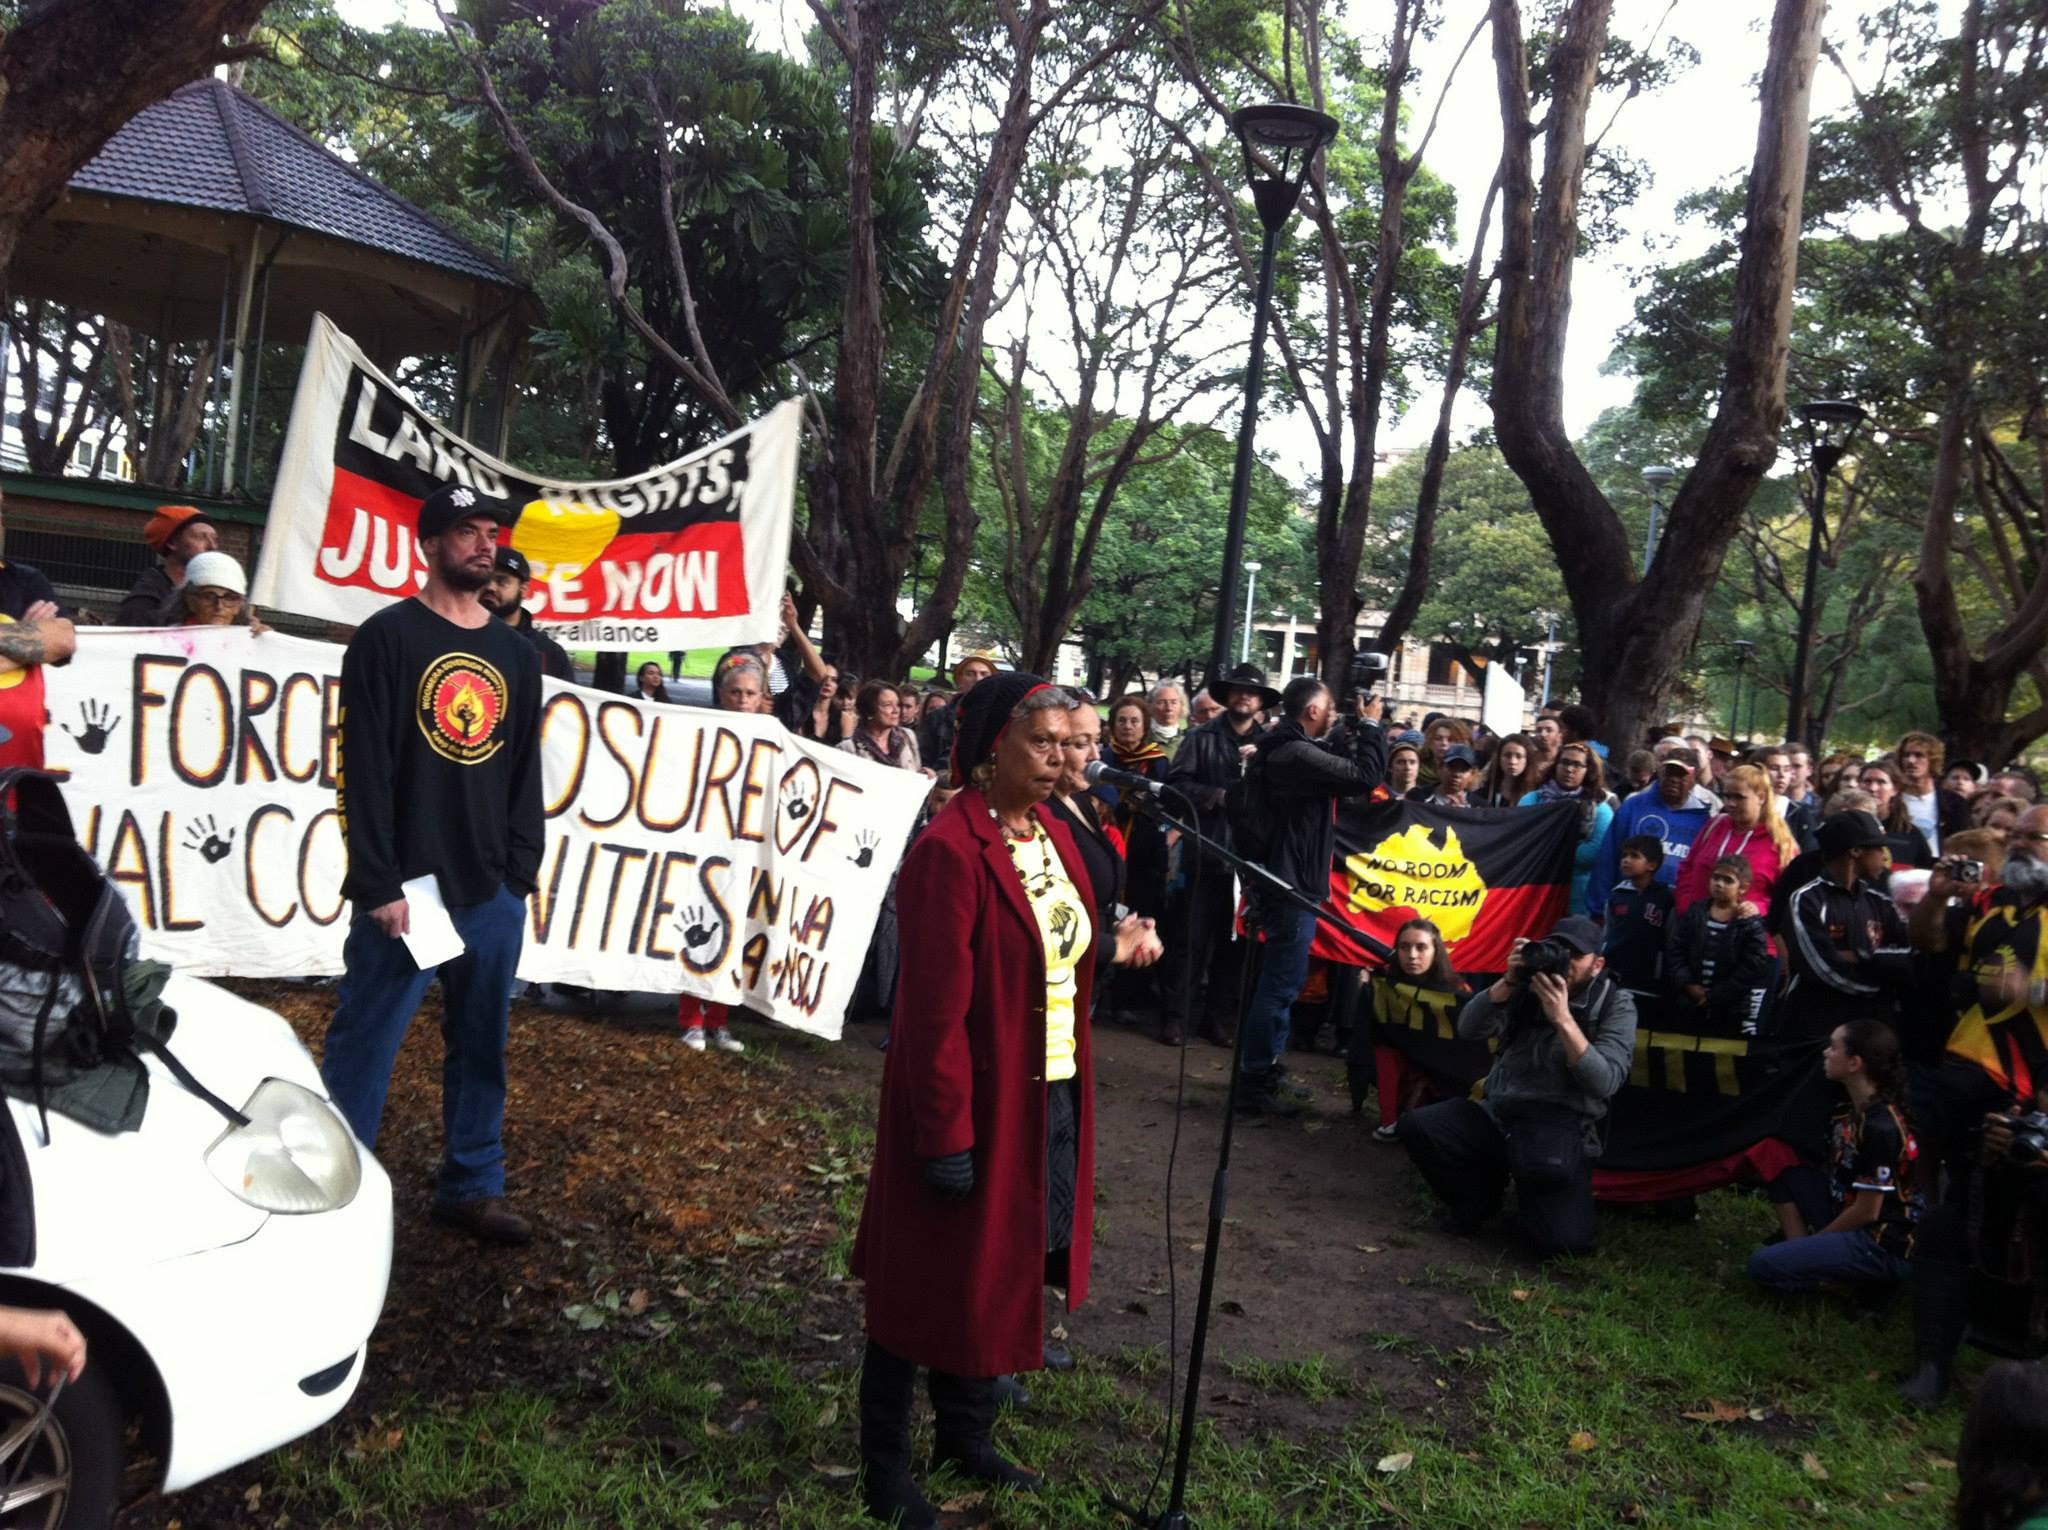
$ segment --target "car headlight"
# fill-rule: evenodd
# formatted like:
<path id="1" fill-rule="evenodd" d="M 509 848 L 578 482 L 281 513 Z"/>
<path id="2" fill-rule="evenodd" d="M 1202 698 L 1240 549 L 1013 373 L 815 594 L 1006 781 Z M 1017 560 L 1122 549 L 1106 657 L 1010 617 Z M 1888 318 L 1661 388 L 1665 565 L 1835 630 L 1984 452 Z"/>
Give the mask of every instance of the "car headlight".
<path id="1" fill-rule="evenodd" d="M 204 1158 L 212 1175 L 237 1198 L 266 1211 L 285 1214 L 311 1214 L 339 1209 L 351 1203 L 362 1183 L 359 1148 L 344 1122 L 322 1097 L 295 1083 L 271 1077 L 260 1084 L 241 1109 L 249 1124 L 230 1127 L 208 1150 Z"/>

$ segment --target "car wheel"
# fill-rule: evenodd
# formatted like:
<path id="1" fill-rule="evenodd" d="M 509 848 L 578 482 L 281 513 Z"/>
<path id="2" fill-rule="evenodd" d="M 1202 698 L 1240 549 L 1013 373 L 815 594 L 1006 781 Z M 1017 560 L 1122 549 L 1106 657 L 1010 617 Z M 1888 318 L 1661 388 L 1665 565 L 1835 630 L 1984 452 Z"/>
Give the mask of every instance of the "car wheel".
<path id="1" fill-rule="evenodd" d="M 0 1528 L 16 1530 L 110 1530 L 122 1481 L 125 1433 L 119 1394 L 110 1377 L 89 1363 L 82 1378 L 65 1386 L 47 1420 L 41 1417 L 48 1380 L 41 1396 L 27 1388 L 20 1364 L 10 1359 L 0 1362 Z"/>

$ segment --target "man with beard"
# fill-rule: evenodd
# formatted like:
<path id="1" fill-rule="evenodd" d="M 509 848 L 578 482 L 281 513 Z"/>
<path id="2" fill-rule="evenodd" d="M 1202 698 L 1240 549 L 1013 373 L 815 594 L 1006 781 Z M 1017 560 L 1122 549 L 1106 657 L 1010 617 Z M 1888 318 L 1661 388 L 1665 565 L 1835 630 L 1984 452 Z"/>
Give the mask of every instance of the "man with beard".
<path id="1" fill-rule="evenodd" d="M 374 1148 L 396 1052 L 436 974 L 442 989 L 444 1155 L 433 1205 L 434 1220 L 488 1242 L 525 1243 L 532 1228 L 504 1202 L 503 1124 L 509 1003 L 522 942 L 526 897 L 534 891 L 543 847 L 540 749 L 540 665 L 536 647 L 487 612 L 477 598 L 494 576 L 497 529 L 512 522 L 516 507 L 461 485 L 443 485 L 422 502 L 415 531 L 428 574 L 420 594 L 385 607 L 362 625 L 348 645 L 342 670 L 337 803 L 349 862 L 342 891 L 354 903 L 337 1006 L 326 1039 L 322 1072 L 332 1097 L 364 1145 Z M 407 883 L 431 876 L 465 949 L 436 968 L 421 970 L 404 939 L 411 927 Z"/>
<path id="2" fill-rule="evenodd" d="M 1237 966 L 1243 948 L 1234 938 L 1233 875 L 1227 866 L 1216 860 L 1198 862 L 1198 847 L 1179 841 L 1170 850 L 1166 943 L 1171 956 L 1164 966 L 1164 1040 L 1178 1045 L 1192 1019 L 1198 1035 L 1220 1046 L 1230 1046 L 1236 1027 Z M 1205 693 L 1224 704 L 1222 715 L 1190 732 L 1167 772 L 1167 786 L 1184 794 L 1195 810 L 1195 824 L 1208 837 L 1230 842 L 1225 800 L 1228 788 L 1243 777 L 1243 754 L 1253 741 L 1260 712 L 1278 704 L 1280 693 L 1266 685 L 1262 670 L 1246 663 L 1211 681 Z"/>
<path id="3" fill-rule="evenodd" d="M 531 576 L 530 564 L 524 554 L 509 545 L 501 545 L 496 549 L 494 571 L 480 598 L 485 609 L 520 633 L 538 651 L 543 675 L 563 681 L 574 681 L 573 669 L 568 653 L 555 640 L 538 630 L 523 603 L 530 590 Z M 654 668 L 659 678 L 659 665 Z"/>

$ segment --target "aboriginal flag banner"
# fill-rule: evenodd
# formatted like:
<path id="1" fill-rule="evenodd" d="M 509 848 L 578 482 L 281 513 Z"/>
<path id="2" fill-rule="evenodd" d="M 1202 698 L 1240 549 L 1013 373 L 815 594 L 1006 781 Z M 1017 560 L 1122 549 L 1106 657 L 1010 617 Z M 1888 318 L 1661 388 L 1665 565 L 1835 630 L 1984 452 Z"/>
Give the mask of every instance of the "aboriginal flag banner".
<path id="1" fill-rule="evenodd" d="M 435 488 L 454 482 L 514 504 L 518 519 L 500 538 L 527 557 L 533 577 L 526 606 L 536 625 L 572 649 L 622 651 L 722 647 L 777 639 L 791 531 L 800 433 L 799 405 L 793 400 L 688 456 L 629 478 L 599 482 L 555 480 L 508 465 L 431 418 L 324 316 L 315 316 L 287 433 L 251 601 L 262 607 L 349 625 L 422 588 L 426 565 L 414 533 L 419 505 Z"/>
<path id="2" fill-rule="evenodd" d="M 1337 847 L 1325 912 L 1348 927 L 1391 948 L 1400 924 L 1419 916 L 1436 923 L 1457 969 L 1466 975 L 1504 971 L 1514 938 L 1545 933 L 1565 912 L 1582 817 L 1577 805 L 1565 803 L 1518 808 L 1445 808 L 1400 800 L 1343 805 L 1337 818 Z M 1380 965 L 1361 944 L 1338 933 L 1326 919 L 1319 922 L 1312 954 L 1327 961 L 1374 968 Z"/>
<path id="3" fill-rule="evenodd" d="M 1697 1023 L 1698 1011 L 1689 1011 L 1692 1029 L 1672 1030 L 1660 1026 L 1659 1004 L 1642 1001 L 1630 1079 L 1610 1101 L 1605 1150 L 1597 1167 L 1604 1173 L 1669 1171 L 1737 1157 L 1773 1138 L 1809 1160 L 1825 1156 L 1825 1131 L 1833 1109 L 1830 1090 L 1820 1070 L 1820 1041 L 1774 1041 L 1714 1031 Z"/>

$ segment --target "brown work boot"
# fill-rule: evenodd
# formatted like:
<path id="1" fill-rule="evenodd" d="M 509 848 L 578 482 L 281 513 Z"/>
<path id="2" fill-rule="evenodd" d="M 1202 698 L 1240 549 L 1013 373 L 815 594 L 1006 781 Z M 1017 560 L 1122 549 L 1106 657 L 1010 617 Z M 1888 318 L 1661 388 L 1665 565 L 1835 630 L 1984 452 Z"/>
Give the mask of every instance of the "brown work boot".
<path id="1" fill-rule="evenodd" d="M 467 1233 L 483 1242 L 511 1245 L 526 1245 L 532 1238 L 532 1226 L 530 1220 L 512 1211 L 503 1197 L 487 1197 L 460 1203 L 435 1202 L 432 1209 L 432 1219 L 441 1225 Z"/>

